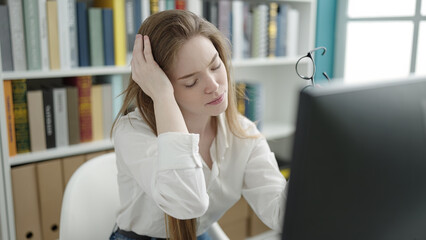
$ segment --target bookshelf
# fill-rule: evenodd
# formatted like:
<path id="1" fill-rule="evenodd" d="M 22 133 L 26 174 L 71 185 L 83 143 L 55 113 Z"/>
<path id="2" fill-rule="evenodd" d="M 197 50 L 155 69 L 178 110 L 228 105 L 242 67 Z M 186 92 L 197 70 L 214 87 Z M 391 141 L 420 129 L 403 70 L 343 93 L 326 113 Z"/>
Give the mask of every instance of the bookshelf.
<path id="1" fill-rule="evenodd" d="M 273 2 L 286 3 L 299 12 L 299 19 L 298 36 L 299 42 L 295 56 L 287 57 L 236 59 L 232 61 L 233 70 L 232 75 L 236 81 L 261 82 L 264 95 L 263 124 L 262 132 L 270 143 L 272 150 L 278 155 L 288 159 L 291 141 L 294 130 L 296 105 L 299 89 L 308 84 L 296 75 L 294 68 L 295 64 L 299 57 L 314 47 L 316 15 L 316 0 L 286 0 L 266 1 L 246 0 L 245 2 L 256 4 Z M 80 67 L 61 70 L 3 71 L 0 63 L 0 113 L 0 163 L 1 167 L 0 176 L 0 239 L 16 239 L 13 202 L 11 172 L 12 167 L 24 164 L 32 163 L 110 149 L 114 146 L 110 140 L 106 139 L 99 141 L 84 143 L 37 152 L 20 154 L 9 158 L 8 143 L 3 81 L 5 80 L 63 78 L 68 77 L 89 75 L 93 76 L 102 75 L 127 75 L 131 72 L 129 64 L 122 66 L 110 66 Z M 195 11 L 198 15 L 202 15 L 202 0 L 187 0 L 187 9 Z"/>

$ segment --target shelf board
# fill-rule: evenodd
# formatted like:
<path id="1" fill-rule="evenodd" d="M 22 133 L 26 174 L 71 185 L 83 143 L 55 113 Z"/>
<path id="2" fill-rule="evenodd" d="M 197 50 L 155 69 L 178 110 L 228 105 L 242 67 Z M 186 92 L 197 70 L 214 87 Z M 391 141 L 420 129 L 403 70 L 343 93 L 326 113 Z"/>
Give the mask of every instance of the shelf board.
<path id="1" fill-rule="evenodd" d="M 54 159 L 76 155 L 99 151 L 106 150 L 113 148 L 112 140 L 106 139 L 105 140 L 89 142 L 90 143 L 82 143 L 68 146 L 64 147 L 54 148 L 43 151 L 20 154 L 9 158 L 9 162 L 11 166 L 35 162 L 50 159 Z"/>
<path id="2" fill-rule="evenodd" d="M 296 63 L 299 58 L 300 57 L 278 57 L 276 58 L 259 58 L 243 59 L 233 60 L 231 65 L 235 68 L 250 67 L 254 67 L 275 66 L 292 65 L 296 64 Z"/>
<path id="3" fill-rule="evenodd" d="M 69 69 L 65 70 L 29 71 L 14 71 L 4 72 L 0 73 L 2 79 L 10 80 L 19 79 L 29 79 L 52 78 L 57 78 L 89 75 L 93 76 L 98 75 L 125 74 L 130 74 L 131 70 L 130 66 L 103 66 L 101 67 L 82 67 Z M 232 64 L 234 68 L 254 67 L 277 66 L 296 64 L 298 57 L 278 57 L 276 58 L 256 58 L 246 59 L 232 60 Z"/>
<path id="4" fill-rule="evenodd" d="M 89 75 L 99 75 L 122 74 L 130 74 L 130 67 L 126 66 L 121 67 L 113 66 L 105 66 L 103 67 L 84 67 L 74 68 L 66 70 L 59 70 L 37 71 L 23 71 L 3 72 L 2 78 L 7 80 L 20 79 L 31 79 L 46 78 L 67 77 Z"/>
<path id="5" fill-rule="evenodd" d="M 266 122 L 263 127 L 262 131 L 261 131 L 267 140 L 273 140 L 281 138 L 285 138 L 289 137 L 293 135 L 295 131 L 295 127 L 289 124 L 285 124 L 276 122 Z"/>

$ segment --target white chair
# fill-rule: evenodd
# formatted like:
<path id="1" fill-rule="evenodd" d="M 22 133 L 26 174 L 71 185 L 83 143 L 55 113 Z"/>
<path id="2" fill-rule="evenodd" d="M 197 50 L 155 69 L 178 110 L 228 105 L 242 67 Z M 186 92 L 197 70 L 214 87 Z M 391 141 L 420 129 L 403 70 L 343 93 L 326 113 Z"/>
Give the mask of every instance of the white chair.
<path id="1" fill-rule="evenodd" d="M 72 176 L 67 185 L 64 194 L 61 212 L 60 227 L 60 240 L 73 240 L 77 239 L 82 240 L 104 240 L 108 239 L 113 230 L 115 223 L 116 215 L 119 208 L 119 194 L 118 190 L 116 161 L 115 153 L 109 153 L 94 158 L 80 166 Z M 216 222 L 208 231 L 213 240 L 230 240 Z"/>

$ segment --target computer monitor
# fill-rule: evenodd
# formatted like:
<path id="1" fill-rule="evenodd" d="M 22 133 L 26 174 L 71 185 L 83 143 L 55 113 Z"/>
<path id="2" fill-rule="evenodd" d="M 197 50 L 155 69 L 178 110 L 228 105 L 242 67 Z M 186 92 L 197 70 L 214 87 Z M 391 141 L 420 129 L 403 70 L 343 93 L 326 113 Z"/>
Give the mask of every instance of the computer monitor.
<path id="1" fill-rule="evenodd" d="M 296 130 L 294 141 L 287 202 L 282 235 L 283 240 L 389 240 L 426 239 L 426 78 L 412 78 L 391 82 L 358 86 L 333 86 L 321 88 L 307 88 L 300 93 Z"/>

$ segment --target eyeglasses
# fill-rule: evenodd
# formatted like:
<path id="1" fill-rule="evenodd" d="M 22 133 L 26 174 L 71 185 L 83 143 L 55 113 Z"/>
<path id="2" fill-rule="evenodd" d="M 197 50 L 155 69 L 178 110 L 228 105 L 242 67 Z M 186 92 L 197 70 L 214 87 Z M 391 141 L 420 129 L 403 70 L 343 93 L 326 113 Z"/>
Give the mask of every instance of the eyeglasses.
<path id="1" fill-rule="evenodd" d="M 295 69 L 299 77 L 305 80 L 310 80 L 313 87 L 314 85 L 315 87 L 314 75 L 315 77 L 316 67 L 315 62 L 313 57 L 312 57 L 314 52 L 322 49 L 323 51 L 321 55 L 324 55 L 326 52 L 327 51 L 325 47 L 318 47 L 308 52 L 307 55 L 303 56 L 296 62 Z M 313 69 L 311 74 L 303 75 L 299 73 L 303 70 L 299 70 L 299 62 L 305 58 L 312 63 L 312 69 Z M 322 73 L 329 82 L 330 80 L 328 76 L 327 73 L 324 72 Z"/>

